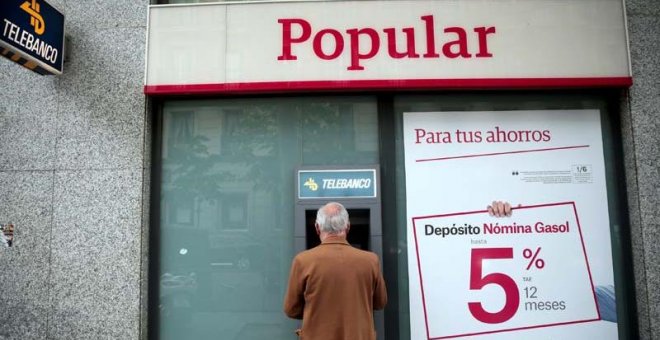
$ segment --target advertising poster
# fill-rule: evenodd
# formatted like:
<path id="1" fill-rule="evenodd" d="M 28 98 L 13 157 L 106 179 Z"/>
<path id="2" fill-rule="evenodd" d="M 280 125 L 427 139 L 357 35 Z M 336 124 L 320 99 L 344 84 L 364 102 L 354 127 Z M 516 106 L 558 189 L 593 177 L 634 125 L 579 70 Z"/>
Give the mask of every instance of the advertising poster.
<path id="1" fill-rule="evenodd" d="M 614 339 L 618 339 L 609 222 L 600 116 L 597 110 L 537 110 L 531 111 L 459 112 L 404 112 L 404 130 L 411 329 L 411 339 Z M 509 201 L 515 209 L 510 217 L 491 217 L 485 209 L 493 200 Z"/>

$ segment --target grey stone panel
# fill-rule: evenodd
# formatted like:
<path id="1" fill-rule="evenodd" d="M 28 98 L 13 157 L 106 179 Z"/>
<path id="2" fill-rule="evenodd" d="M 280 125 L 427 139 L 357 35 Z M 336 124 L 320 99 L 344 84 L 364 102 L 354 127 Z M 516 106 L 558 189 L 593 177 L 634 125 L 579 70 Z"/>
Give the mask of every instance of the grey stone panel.
<path id="1" fill-rule="evenodd" d="M 56 133 L 55 129 L 56 109 L 56 94 L 55 85 L 57 81 L 55 76 L 41 76 L 27 69 L 4 58 L 0 58 L 3 65 L 0 71 L 0 84 L 3 84 L 0 93 L 0 170 L 52 170 L 54 166 L 55 154 L 54 146 Z"/>
<path id="2" fill-rule="evenodd" d="M 1 322 L 0 339 L 24 340 L 31 339 L 44 339 L 46 334 L 49 286 L 44 283 L 48 282 L 50 239 L 52 220 L 52 204 L 53 172 L 43 171 L 21 172 L 12 171 L 8 172 L 0 172 L 0 223 L 12 222 L 15 226 L 14 244 L 10 249 L 0 245 L 0 318 Z"/>
<path id="3" fill-rule="evenodd" d="M 151 168 L 145 168 L 143 172 L 142 206 L 141 250 L 141 261 L 140 312 L 140 339 L 147 339 L 148 333 L 148 312 L 149 266 L 149 257 L 150 225 L 150 203 L 151 191 Z"/>
<path id="4" fill-rule="evenodd" d="M 143 167 L 146 169 L 150 169 L 152 165 L 153 140 L 154 122 L 153 114 L 154 110 L 154 106 L 153 101 L 147 98 L 145 108 L 145 114 L 144 137 L 144 152 Z"/>
<path id="5" fill-rule="evenodd" d="M 660 50 L 660 38 L 657 34 L 660 29 L 660 16 L 648 16 L 630 15 L 628 18 L 628 27 L 630 39 L 630 48 L 634 80 L 636 81 L 643 81 L 643 84 L 653 83 L 658 84 L 658 79 L 652 79 L 652 76 L 660 74 L 660 61 L 657 57 L 657 51 Z M 649 88 L 643 89 L 642 86 L 632 86 L 639 90 L 653 91 Z M 659 94 L 655 92 L 656 97 Z"/>
<path id="6" fill-rule="evenodd" d="M 629 105 L 629 98 L 627 95 L 622 98 L 620 111 L 621 113 L 621 122 L 627 191 L 631 241 L 632 245 L 633 267 L 635 281 L 636 305 L 637 311 L 636 315 L 640 339 L 650 339 L 650 323 L 648 311 L 648 303 L 644 243 L 643 231 L 639 203 L 639 192 L 637 186 L 637 165 L 635 155 L 635 149 L 632 125 L 632 118 Z"/>
<path id="7" fill-rule="evenodd" d="M 660 0 L 626 0 L 626 6 L 628 16 L 635 15 L 660 15 Z"/>
<path id="8" fill-rule="evenodd" d="M 147 101 L 147 106 L 145 118 L 144 159 L 143 164 L 144 168 L 143 177 L 143 199 L 142 204 L 143 208 L 142 227 L 142 241 L 141 252 L 142 256 L 141 273 L 142 277 L 141 284 L 141 298 L 140 339 L 147 339 L 149 330 L 148 319 L 148 309 L 149 303 L 148 299 L 149 287 L 149 251 L 150 231 L 151 187 L 152 165 L 152 158 L 153 118 L 152 111 L 153 107 L 151 101 Z"/>
<path id="9" fill-rule="evenodd" d="M 658 172 L 660 161 L 660 137 L 658 133 L 660 126 L 660 58 L 656 57 L 660 54 L 660 16 L 640 15 L 632 15 L 628 17 L 634 85 L 630 90 L 632 121 L 632 126 L 634 138 L 638 191 L 640 215 L 640 222 L 642 226 L 642 231 L 648 302 L 648 317 L 650 321 L 650 326 L 648 338 L 653 339 L 660 338 L 660 293 L 658 281 L 660 277 L 660 259 L 657 255 L 660 251 L 660 217 L 657 212 L 660 201 L 659 189 L 660 185 L 660 176 Z"/>
<path id="10" fill-rule="evenodd" d="M 0 297 L 0 316 L 2 319 L 2 326 L 0 329 L 0 340 L 41 340 L 46 339 L 47 308 L 33 298 L 15 298 L 7 300 Z"/>
<path id="11" fill-rule="evenodd" d="M 67 24 L 67 30 L 75 31 L 81 28 L 87 30 L 93 28 L 134 27 L 146 27 L 149 0 L 94 0 L 76 1 L 70 0 L 66 2 Z"/>
<path id="12" fill-rule="evenodd" d="M 143 94 L 144 50 L 144 28 L 130 28 L 96 31 L 91 33 L 82 32 L 71 39 L 71 60 L 67 66 L 67 73 L 61 80 L 61 94 L 58 111 L 57 166 L 61 169 L 84 169 L 143 168 L 143 144 L 145 105 L 145 98 Z"/>
<path id="13" fill-rule="evenodd" d="M 137 339 L 139 335 L 140 277 L 140 259 L 142 169 L 128 170 L 63 171 L 55 174 L 55 196 L 51 274 L 51 314 L 48 333 L 50 339 Z"/>
<path id="14" fill-rule="evenodd" d="M 644 230 L 646 269 L 647 289 L 649 308 L 649 318 L 651 321 L 651 338 L 656 339 L 660 338 L 660 239 L 660 214 L 657 213 L 660 202 L 660 197 L 656 193 L 650 194 L 645 193 L 639 196 L 642 208 L 642 218 Z M 656 176 L 656 185 L 660 185 L 657 182 L 658 180 Z"/>
<path id="15" fill-rule="evenodd" d="M 1 70 L 0 79 L 3 85 L 0 95 L 0 110 L 3 114 L 20 115 L 27 115 L 34 116 L 44 114 L 43 109 L 49 107 L 38 104 L 45 98 L 48 99 L 56 94 L 57 76 L 43 76 L 31 71 L 16 63 L 3 57 L 0 57 Z M 50 100 L 45 102 L 50 105 Z"/>
<path id="16" fill-rule="evenodd" d="M 0 145 L 2 146 L 0 150 L 0 170 L 52 170 L 54 165 L 55 153 L 56 120 L 54 116 L 45 112 L 43 116 L 32 116 L 0 115 Z M 45 105 L 49 101 L 45 100 L 41 103 Z"/>

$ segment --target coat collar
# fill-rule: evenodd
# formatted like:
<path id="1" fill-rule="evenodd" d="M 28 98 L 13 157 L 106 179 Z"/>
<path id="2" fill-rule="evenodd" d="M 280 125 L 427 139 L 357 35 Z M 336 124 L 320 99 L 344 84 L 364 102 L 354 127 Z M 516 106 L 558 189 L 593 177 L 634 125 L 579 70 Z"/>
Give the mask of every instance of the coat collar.
<path id="1" fill-rule="evenodd" d="M 332 236 L 330 236 L 325 239 L 325 240 L 320 243 L 323 244 L 343 244 L 348 245 L 348 243 L 346 239 L 344 238 Z"/>

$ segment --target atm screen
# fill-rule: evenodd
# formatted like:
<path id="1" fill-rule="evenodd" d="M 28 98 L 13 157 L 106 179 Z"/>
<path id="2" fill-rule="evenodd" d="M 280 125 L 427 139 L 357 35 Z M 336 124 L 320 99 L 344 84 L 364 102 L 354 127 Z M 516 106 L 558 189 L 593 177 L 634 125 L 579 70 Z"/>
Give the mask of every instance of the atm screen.
<path id="1" fill-rule="evenodd" d="M 348 241 L 353 247 L 364 250 L 370 250 L 369 238 L 370 224 L 370 209 L 353 209 L 347 208 L 348 213 L 351 226 L 348 236 Z M 306 248 L 310 249 L 320 244 L 320 240 L 315 230 L 315 225 L 317 210 L 306 210 L 305 213 L 306 235 Z"/>

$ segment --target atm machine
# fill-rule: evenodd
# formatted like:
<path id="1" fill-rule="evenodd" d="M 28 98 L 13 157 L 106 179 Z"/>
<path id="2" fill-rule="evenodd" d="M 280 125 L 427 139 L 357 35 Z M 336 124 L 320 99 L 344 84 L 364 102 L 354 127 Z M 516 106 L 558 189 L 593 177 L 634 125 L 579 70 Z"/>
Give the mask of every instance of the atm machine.
<path id="1" fill-rule="evenodd" d="M 326 203 L 335 201 L 342 204 L 348 211 L 351 228 L 347 238 L 349 243 L 356 248 L 373 252 L 377 254 L 382 265 L 382 230 L 380 188 L 379 181 L 379 165 L 353 167 L 307 167 L 296 169 L 295 174 L 295 210 L 294 245 L 296 253 L 313 248 L 321 243 L 314 227 L 317 210 Z M 379 339 L 384 339 L 384 311 L 375 311 L 374 316 L 375 328 Z"/>

